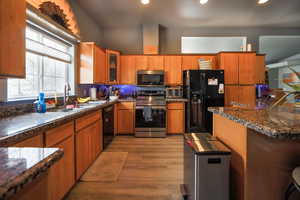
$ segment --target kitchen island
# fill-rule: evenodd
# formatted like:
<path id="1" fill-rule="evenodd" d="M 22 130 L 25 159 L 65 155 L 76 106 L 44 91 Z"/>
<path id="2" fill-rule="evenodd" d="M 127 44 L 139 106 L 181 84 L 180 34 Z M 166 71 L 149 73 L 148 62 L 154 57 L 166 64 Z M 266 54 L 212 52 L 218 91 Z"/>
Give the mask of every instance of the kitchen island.
<path id="1" fill-rule="evenodd" d="M 287 187 L 291 181 L 291 174 L 293 169 L 300 165 L 300 113 L 286 109 L 279 108 L 271 111 L 265 110 L 230 107 L 219 107 L 217 108 L 209 108 L 209 111 L 213 113 L 213 134 L 232 150 L 231 169 L 231 199 L 242 200 L 280 200 L 284 199 L 284 194 Z M 292 199 L 300 199 L 295 195 Z"/>

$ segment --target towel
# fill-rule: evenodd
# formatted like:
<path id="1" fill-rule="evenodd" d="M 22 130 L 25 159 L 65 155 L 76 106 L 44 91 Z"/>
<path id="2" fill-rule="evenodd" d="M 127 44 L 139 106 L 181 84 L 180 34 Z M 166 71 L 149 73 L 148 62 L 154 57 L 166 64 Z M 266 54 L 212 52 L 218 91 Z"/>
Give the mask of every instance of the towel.
<path id="1" fill-rule="evenodd" d="M 153 121 L 152 116 L 152 110 L 151 106 L 145 106 L 143 110 L 143 116 L 146 122 L 149 122 Z"/>

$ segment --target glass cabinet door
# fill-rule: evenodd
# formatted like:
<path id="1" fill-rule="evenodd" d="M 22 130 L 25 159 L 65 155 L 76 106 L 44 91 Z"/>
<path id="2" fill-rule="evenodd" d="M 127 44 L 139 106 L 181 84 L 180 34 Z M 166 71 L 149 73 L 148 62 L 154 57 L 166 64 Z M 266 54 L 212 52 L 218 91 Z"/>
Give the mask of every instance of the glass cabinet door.
<path id="1" fill-rule="evenodd" d="M 107 61 L 108 67 L 108 81 L 111 83 L 117 83 L 118 77 L 119 60 L 120 53 L 115 51 L 109 50 L 107 50 L 107 57 L 108 63 Z"/>

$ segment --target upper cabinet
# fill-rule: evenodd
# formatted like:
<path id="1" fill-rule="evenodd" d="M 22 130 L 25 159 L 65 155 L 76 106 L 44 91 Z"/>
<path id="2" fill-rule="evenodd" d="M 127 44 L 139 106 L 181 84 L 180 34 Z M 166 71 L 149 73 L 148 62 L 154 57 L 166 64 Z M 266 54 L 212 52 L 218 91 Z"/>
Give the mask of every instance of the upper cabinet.
<path id="1" fill-rule="evenodd" d="M 210 60 L 212 63 L 212 68 L 215 69 L 216 67 L 216 56 L 214 55 L 185 55 L 183 56 L 182 57 L 182 70 L 198 70 L 199 68 L 199 59 Z"/>
<path id="2" fill-rule="evenodd" d="M 182 85 L 183 81 L 182 80 L 182 56 L 166 56 L 164 57 L 165 75 L 165 80 L 167 85 Z"/>
<path id="3" fill-rule="evenodd" d="M 143 70 L 164 70 L 164 56 L 136 56 L 136 71 Z"/>
<path id="4" fill-rule="evenodd" d="M 265 55 L 257 55 L 256 58 L 256 71 L 257 83 L 261 84 L 265 84 L 266 80 L 266 68 L 265 59 Z"/>
<path id="5" fill-rule="evenodd" d="M 26 26 L 25 22 L 26 18 L 26 4 L 25 0 L 1 0 L 0 3 L 0 65 L 0 77 L 5 78 L 11 77 L 12 78 L 25 78 L 26 74 L 25 65 L 25 30 Z"/>
<path id="6" fill-rule="evenodd" d="M 106 50 L 107 62 L 106 60 L 107 65 L 108 79 L 108 84 L 117 84 L 119 80 L 120 70 L 119 72 L 120 64 L 120 52 L 111 50 Z"/>
<path id="7" fill-rule="evenodd" d="M 96 45 L 95 43 L 83 42 L 84 43 L 80 43 L 79 47 L 80 55 L 80 76 L 79 80 L 80 84 L 105 84 L 106 82 L 106 55 L 105 51 Z"/>
<path id="8" fill-rule="evenodd" d="M 136 56 L 133 56 L 128 55 L 124 56 L 121 56 L 120 74 L 120 84 L 136 84 L 136 68 L 135 70 L 136 62 Z"/>
<path id="9" fill-rule="evenodd" d="M 220 53 L 219 58 L 220 69 L 224 69 L 225 73 L 225 84 L 234 84 L 249 85 L 253 84 L 262 83 L 264 82 L 265 71 L 264 58 L 257 58 L 257 57 L 256 53 L 249 52 L 245 53 Z"/>

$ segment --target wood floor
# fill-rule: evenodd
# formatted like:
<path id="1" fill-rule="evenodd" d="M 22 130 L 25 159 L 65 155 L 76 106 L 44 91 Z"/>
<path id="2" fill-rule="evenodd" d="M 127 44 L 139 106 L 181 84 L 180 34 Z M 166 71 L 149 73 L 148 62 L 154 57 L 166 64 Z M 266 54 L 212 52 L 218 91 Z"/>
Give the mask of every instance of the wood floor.
<path id="1" fill-rule="evenodd" d="M 180 184 L 182 184 L 183 178 L 183 140 L 182 136 L 172 136 L 164 139 L 152 138 L 138 138 L 127 136 L 119 136 L 114 139 L 112 144 L 108 147 L 106 151 L 121 152 L 128 152 L 128 157 L 124 167 L 121 172 L 118 181 L 113 183 L 87 182 L 79 182 L 69 194 L 66 199 L 69 200 L 181 200 L 180 191 Z"/>

